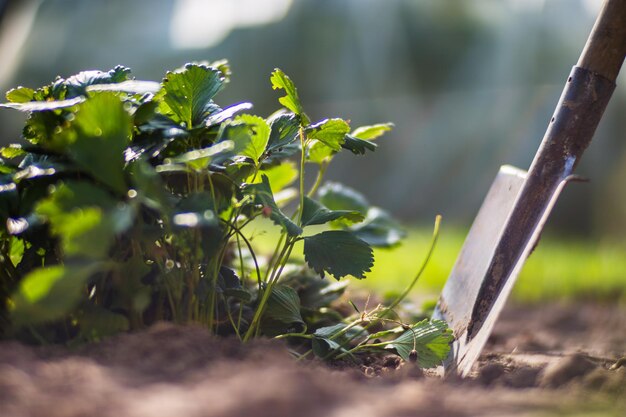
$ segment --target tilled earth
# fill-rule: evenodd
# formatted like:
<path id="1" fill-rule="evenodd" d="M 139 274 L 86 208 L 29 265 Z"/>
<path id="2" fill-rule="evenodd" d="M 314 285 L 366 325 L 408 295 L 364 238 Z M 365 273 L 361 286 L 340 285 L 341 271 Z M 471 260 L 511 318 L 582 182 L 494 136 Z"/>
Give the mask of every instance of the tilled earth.
<path id="1" fill-rule="evenodd" d="M 626 354 L 626 306 L 587 304 L 512 307 L 505 310 L 484 353 L 470 378 L 458 380 L 425 375 L 413 365 L 390 357 L 367 361 L 358 367 L 329 367 L 321 363 L 295 363 L 282 343 L 263 341 L 243 346 L 233 339 L 214 338 L 200 327 L 158 324 L 142 332 L 123 335 L 74 350 L 58 347 L 33 348 L 10 342 L 0 343 L 0 417 L 43 416 L 137 417 L 144 416 L 182 417 L 219 416 L 323 417 L 414 416 L 626 416 L 626 365 L 619 367 L 618 359 Z"/>

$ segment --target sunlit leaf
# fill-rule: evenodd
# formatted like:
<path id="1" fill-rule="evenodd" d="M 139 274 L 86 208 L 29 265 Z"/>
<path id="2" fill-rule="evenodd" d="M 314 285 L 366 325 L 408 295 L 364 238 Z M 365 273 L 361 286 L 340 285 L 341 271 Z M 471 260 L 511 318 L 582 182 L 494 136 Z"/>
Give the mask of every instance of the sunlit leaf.
<path id="1" fill-rule="evenodd" d="M 9 102 L 14 103 L 25 103 L 34 100 L 35 91 L 29 88 L 21 86 L 10 90 L 6 93 L 6 98 Z"/>
<path id="2" fill-rule="evenodd" d="M 22 279 L 17 290 L 11 297 L 12 305 L 11 316 L 13 324 L 17 326 L 30 325 L 55 321 L 63 317 L 76 306 L 81 298 L 85 283 L 90 276 L 98 270 L 102 268 L 102 264 L 93 263 L 82 265 L 58 265 L 33 270 Z"/>
<path id="3" fill-rule="evenodd" d="M 244 102 L 226 108 L 210 114 L 205 120 L 205 126 L 211 126 L 219 124 L 229 119 L 233 118 L 237 113 L 242 111 L 251 109 L 253 104 Z"/>
<path id="4" fill-rule="evenodd" d="M 357 278 L 365 278 L 365 273 L 370 271 L 374 261 L 372 249 L 367 243 L 357 238 L 349 232 L 345 231 L 326 231 L 315 235 L 304 237 L 304 251 L 305 259 L 309 266 L 319 274 L 323 276 L 325 272 L 331 274 L 337 279 L 347 275 L 351 275 Z"/>
<path id="5" fill-rule="evenodd" d="M 256 116 L 246 114 L 237 116 L 234 120 L 234 123 L 245 125 L 247 135 L 239 135 L 235 138 L 230 139 L 235 142 L 235 149 L 242 149 L 236 153 L 251 158 L 257 165 L 260 157 L 264 152 L 268 142 L 270 132 L 270 128 L 263 118 Z M 238 143 L 239 141 L 243 143 Z"/>
<path id="6" fill-rule="evenodd" d="M 272 72 L 270 80 L 272 84 L 272 89 L 280 89 L 284 90 L 285 96 L 279 98 L 279 102 L 288 109 L 300 117 L 301 120 L 304 125 L 308 125 L 310 123 L 307 116 L 304 112 L 294 83 L 283 71 L 277 68 Z"/>
<path id="7" fill-rule="evenodd" d="M 167 73 L 163 81 L 162 91 L 158 93 L 155 99 L 162 99 L 160 109 L 165 114 L 172 114 L 178 122 L 185 123 L 188 129 L 201 124 L 205 118 L 205 112 L 212 99 L 223 86 L 224 76 L 220 70 L 203 65 L 195 64 L 187 64 L 181 69 Z"/>
<path id="8" fill-rule="evenodd" d="M 36 101 L 24 102 L 4 103 L 0 104 L 0 107 L 9 108 L 25 112 L 37 112 L 64 109 L 72 107 L 85 101 L 84 97 L 80 96 L 71 99 L 54 101 Z"/>
<path id="9" fill-rule="evenodd" d="M 383 135 L 387 132 L 393 130 L 394 124 L 392 123 L 386 123 L 382 124 L 378 124 L 360 127 L 354 130 L 351 135 L 358 139 L 367 140 L 372 140 L 377 138 Z"/>
<path id="10" fill-rule="evenodd" d="M 116 67 L 106 72 L 94 70 L 92 71 L 84 71 L 59 82 L 66 88 L 66 98 L 70 98 L 85 95 L 87 87 L 99 84 L 119 83 L 127 80 L 130 75 L 130 69 L 122 66 L 116 66 Z"/>
<path id="11" fill-rule="evenodd" d="M 385 349 L 394 351 L 405 360 L 409 360 L 411 351 L 415 350 L 417 354 L 417 364 L 422 368 L 431 368 L 439 366 L 448 355 L 453 338 L 452 332 L 448 327 L 445 321 L 439 320 L 430 320 L 426 319 L 416 324 L 406 331 L 400 336 L 385 346 Z"/>
<path id="12" fill-rule="evenodd" d="M 307 134 L 310 139 L 316 139 L 323 143 L 334 151 L 340 151 L 342 146 L 345 142 L 345 137 L 351 129 L 349 125 L 344 119 L 326 119 L 308 127 L 307 130 Z"/>
<path id="13" fill-rule="evenodd" d="M 9 257 L 11 262 L 16 268 L 21 261 L 22 261 L 24 253 L 25 248 L 25 244 L 24 240 L 19 238 L 15 236 L 11 236 L 9 240 Z"/>
<path id="14" fill-rule="evenodd" d="M 102 259 L 106 258 L 114 237 L 128 229 L 132 225 L 134 214 L 130 206 L 118 204 L 102 189 L 85 182 L 68 182 L 57 187 L 50 197 L 40 202 L 35 209 L 37 214 L 43 217 L 49 222 L 53 235 L 60 236 L 64 253 L 68 256 L 77 255 L 85 256 L 95 259 Z"/>
<path id="15" fill-rule="evenodd" d="M 11 159 L 23 156 L 26 152 L 23 150 L 21 145 L 17 144 L 12 144 L 5 147 L 0 148 L 0 155 L 4 158 Z"/>
<path id="16" fill-rule="evenodd" d="M 56 150 L 62 151 L 66 149 L 76 164 L 95 178 L 120 193 L 125 193 L 127 188 L 124 171 L 124 151 L 130 140 L 132 122 L 131 117 L 125 109 L 123 104 L 118 96 L 110 92 L 101 92 L 93 95 L 90 99 L 78 106 L 75 118 L 70 127 L 54 135 L 52 145 Z"/>
<path id="17" fill-rule="evenodd" d="M 168 161 L 172 163 L 182 163 L 197 171 L 205 170 L 212 161 L 218 156 L 225 157 L 232 154 L 231 152 L 234 148 L 234 142 L 230 140 L 226 140 L 207 148 L 190 151 Z"/>
<path id="18" fill-rule="evenodd" d="M 321 142 L 317 140 L 312 140 L 308 146 L 307 158 L 307 162 L 316 163 L 318 164 L 329 163 L 332 158 L 336 153 L 333 149 Z"/>
<path id="19" fill-rule="evenodd" d="M 161 83 L 150 81 L 128 80 L 122 82 L 110 84 L 101 84 L 91 85 L 86 88 L 86 91 L 90 92 L 97 91 L 104 91 L 121 92 L 131 94 L 141 94 L 141 95 L 149 93 L 153 94 L 158 92 L 161 87 Z"/>

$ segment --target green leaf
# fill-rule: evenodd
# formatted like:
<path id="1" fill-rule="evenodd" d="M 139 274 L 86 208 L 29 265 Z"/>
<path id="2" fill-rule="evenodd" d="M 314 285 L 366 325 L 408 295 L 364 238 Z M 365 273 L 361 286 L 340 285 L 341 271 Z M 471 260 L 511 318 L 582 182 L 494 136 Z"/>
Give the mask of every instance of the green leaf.
<path id="1" fill-rule="evenodd" d="M 286 95 L 279 98 L 279 102 L 288 109 L 300 117 L 301 121 L 304 125 L 308 125 L 310 122 L 303 110 L 296 88 L 292 80 L 280 69 L 276 68 L 272 73 L 270 79 L 273 89 L 280 89 L 284 90 Z"/>
<path id="2" fill-rule="evenodd" d="M 308 146 L 307 158 L 307 162 L 319 164 L 328 163 L 337 152 L 323 143 L 317 140 L 312 140 Z"/>
<path id="3" fill-rule="evenodd" d="M 304 251 L 305 259 L 309 266 L 319 274 L 323 276 L 326 271 L 337 279 L 347 275 L 351 275 L 358 278 L 365 278 L 364 274 L 370 271 L 374 261 L 372 250 L 367 243 L 359 239 L 349 232 L 345 231 L 325 231 L 325 232 L 304 238 Z"/>
<path id="4" fill-rule="evenodd" d="M 22 86 L 9 90 L 6 94 L 6 98 L 9 102 L 14 103 L 25 103 L 34 100 L 35 91 L 29 88 L 23 87 Z"/>
<path id="5" fill-rule="evenodd" d="M 293 183 L 298 177 L 298 169 L 293 161 L 286 161 L 280 164 L 266 168 L 262 168 L 260 172 L 264 175 L 268 177 L 273 192 L 276 193 Z M 258 175 L 254 183 L 262 182 L 262 180 Z"/>
<path id="6" fill-rule="evenodd" d="M 11 159 L 25 155 L 26 153 L 22 148 L 22 146 L 18 144 L 10 144 L 10 145 L 0 148 L 0 156 L 5 157 L 3 158 Z"/>
<path id="7" fill-rule="evenodd" d="M 271 189 L 268 177 L 266 175 L 262 175 L 262 183 L 246 185 L 244 189 L 245 193 L 254 197 L 254 203 L 262 205 L 268 208 L 270 212 L 269 216 L 275 224 L 284 228 L 288 235 L 293 236 L 298 236 L 302 233 L 302 229 L 294 223 L 280 211 L 274 200 L 272 189 Z"/>
<path id="8" fill-rule="evenodd" d="M 137 198 L 148 207 L 165 212 L 169 212 L 171 206 L 170 201 L 171 196 L 166 189 L 160 177 L 154 168 L 147 162 L 141 159 L 133 162 L 130 166 L 131 180 L 134 188 L 137 193 Z"/>
<path id="9" fill-rule="evenodd" d="M 248 110 L 252 108 L 252 104 L 250 103 L 244 102 L 213 112 L 206 118 L 204 123 L 208 127 L 214 126 L 219 124 L 233 117 L 237 113 L 244 110 Z"/>
<path id="10" fill-rule="evenodd" d="M 375 151 L 377 147 L 376 144 L 369 141 L 360 139 L 352 136 L 348 134 L 349 135 L 345 135 L 345 142 L 341 146 L 345 149 L 350 150 L 354 154 L 360 155 L 364 155 L 368 149 L 370 151 Z"/>
<path id="11" fill-rule="evenodd" d="M 95 259 L 105 259 L 115 236 L 125 231 L 133 224 L 134 212 L 131 207 L 123 204 L 117 204 L 105 191 L 100 188 L 85 182 L 69 182 L 59 185 L 49 198 L 43 200 L 36 206 L 35 211 L 38 215 L 43 216 L 50 224 L 52 234 L 61 238 L 63 250 L 66 256 L 85 256 Z"/>
<path id="12" fill-rule="evenodd" d="M 349 228 L 357 237 L 363 240 L 373 247 L 392 247 L 398 244 L 407 234 L 400 224 L 389 215 L 389 213 L 377 207 L 371 207 L 368 211 L 363 223 Z"/>
<path id="13" fill-rule="evenodd" d="M 48 142 L 58 131 L 65 122 L 63 118 L 53 112 L 47 111 L 31 113 L 26 121 L 23 131 L 24 138 L 33 144 L 48 144 Z"/>
<path id="14" fill-rule="evenodd" d="M 315 124 L 307 128 L 307 134 L 310 139 L 316 139 L 323 143 L 334 151 L 340 151 L 342 146 L 345 142 L 345 137 L 351 129 L 349 125 L 345 120 L 336 118 L 334 119 L 326 119 Z"/>
<path id="15" fill-rule="evenodd" d="M 74 120 L 71 126 L 57 134 L 52 139 L 51 146 L 58 151 L 67 151 L 78 166 L 104 184 L 121 194 L 126 194 L 127 188 L 124 171 L 124 152 L 130 140 L 132 121 L 122 102 L 118 96 L 110 92 L 102 92 L 93 95 L 85 102 L 78 106 Z"/>
<path id="16" fill-rule="evenodd" d="M 17 267 L 22 260 L 24 254 L 25 246 L 24 240 L 19 238 L 15 236 L 11 236 L 9 240 L 9 256 L 10 260 L 14 267 Z"/>
<path id="17" fill-rule="evenodd" d="M 87 92 L 109 91 L 114 92 L 121 92 L 131 94 L 139 94 L 141 95 L 149 93 L 154 94 L 158 92 L 161 88 L 161 84 L 157 82 L 152 81 L 130 80 L 111 84 L 101 84 L 91 85 L 86 88 Z"/>
<path id="18" fill-rule="evenodd" d="M 385 349 L 394 351 L 405 360 L 409 360 L 409 355 L 414 348 L 417 353 L 417 363 L 422 368 L 433 368 L 439 366 L 447 356 L 450 350 L 450 345 L 454 339 L 451 331 L 444 320 L 430 320 L 426 319 L 416 324 L 397 338 L 385 346 Z"/>
<path id="19" fill-rule="evenodd" d="M 86 265 L 58 265 L 33 270 L 22 279 L 17 290 L 11 297 L 13 304 L 11 315 L 13 323 L 17 326 L 31 325 L 53 321 L 61 318 L 75 308 L 83 295 L 84 285 L 89 277 L 97 271 L 102 269 L 102 264 L 90 263 Z"/>
<path id="20" fill-rule="evenodd" d="M 343 323 L 339 323 L 332 326 L 319 328 L 314 332 L 312 340 L 312 350 L 316 356 L 325 359 L 330 358 L 332 354 L 346 353 L 352 342 L 367 336 L 368 332 L 361 326 L 355 326 L 346 330 L 347 324 Z"/>
<path id="21" fill-rule="evenodd" d="M 232 139 L 235 143 L 235 149 L 243 149 L 237 154 L 250 157 L 257 165 L 261 156 L 265 151 L 269 138 L 270 130 L 269 126 L 263 118 L 256 116 L 245 114 L 237 116 L 234 120 L 234 124 L 243 124 L 246 128 L 247 135 L 240 135 Z M 238 143 L 239 141 L 243 143 Z"/>
<path id="22" fill-rule="evenodd" d="M 382 124 L 378 124 L 367 126 L 363 126 L 356 129 L 352 132 L 351 136 L 359 139 L 366 140 L 372 140 L 377 138 L 383 135 L 387 132 L 393 130 L 394 124 L 392 123 L 386 123 Z"/>
<path id="23" fill-rule="evenodd" d="M 337 219 L 344 219 L 353 223 L 357 223 L 363 221 L 364 217 L 360 212 L 347 210 L 330 210 L 311 198 L 304 196 L 304 206 L 302 216 L 302 226 L 317 225 L 324 224 Z"/>
<path id="24" fill-rule="evenodd" d="M 227 297 L 232 297 L 238 300 L 246 302 L 250 301 L 252 297 L 251 293 L 242 286 L 240 279 L 234 271 L 228 267 L 222 266 L 219 272 L 217 286 L 217 290 L 222 293 Z"/>
<path id="25" fill-rule="evenodd" d="M 213 98 L 222 87 L 224 82 L 224 75 L 219 69 L 197 64 L 186 64 L 184 67 L 173 72 L 168 72 L 162 83 L 163 85 L 161 92 L 154 98 L 158 100 L 162 99 L 160 107 L 161 112 L 167 115 L 172 114 L 178 122 L 185 123 L 188 129 L 204 123 L 206 109 L 211 103 Z"/>
<path id="26" fill-rule="evenodd" d="M 84 97 L 79 96 L 71 99 L 52 101 L 34 101 L 26 102 L 4 103 L 0 104 L 0 107 L 9 108 L 25 112 L 37 112 L 64 109 L 72 107 L 85 101 Z"/>
<path id="27" fill-rule="evenodd" d="M 301 311 L 306 310 L 312 312 L 316 312 L 321 308 L 326 307 L 330 307 L 332 303 L 340 298 L 344 293 L 349 283 L 347 280 L 341 281 L 322 280 L 316 275 L 309 273 L 302 273 L 288 276 L 280 280 L 283 284 L 295 289 L 298 293 L 301 304 Z"/>
<path id="28" fill-rule="evenodd" d="M 274 152 L 294 142 L 298 137 L 300 126 L 300 118 L 293 114 L 278 113 L 268 118 L 268 122 L 270 123 L 270 135 L 267 146 L 268 153 Z"/>
<path id="29" fill-rule="evenodd" d="M 319 189 L 318 193 L 321 203 L 332 210 L 355 210 L 365 215 L 369 209 L 369 204 L 365 197 L 362 194 L 355 190 L 342 184 L 334 182 L 327 182 Z"/>
<path id="30" fill-rule="evenodd" d="M 1 157 L 0 160 L 0 178 L 2 174 L 12 174 L 16 171 L 16 167 L 14 165 L 6 163 Z M 2 185 L 4 184 L 0 184 L 0 188 Z M 1 188 L 0 192 L 2 192 Z"/>
<path id="31" fill-rule="evenodd" d="M 70 77 L 65 80 L 62 80 L 60 84 L 66 88 L 66 98 L 71 98 L 85 95 L 87 87 L 98 84 L 104 84 L 117 83 L 128 80 L 130 73 L 130 69 L 122 66 L 116 66 L 115 68 L 106 72 L 96 70 L 88 71 L 84 71 Z"/>
<path id="32" fill-rule="evenodd" d="M 270 336 L 275 336 L 285 333 L 299 333 L 304 331 L 306 326 L 300 312 L 300 301 L 297 292 L 293 289 L 289 287 L 281 285 L 277 285 L 272 288 L 272 292 L 269 297 L 266 306 L 262 319 L 261 328 L 264 334 Z"/>
<path id="33" fill-rule="evenodd" d="M 166 163 L 182 163 L 196 171 L 203 171 L 218 157 L 225 158 L 230 155 L 231 155 L 234 148 L 234 142 L 231 140 L 225 140 L 207 148 L 195 150 L 185 153 L 175 158 L 169 159 Z M 161 168 L 158 172 L 162 172 L 164 168 Z"/>

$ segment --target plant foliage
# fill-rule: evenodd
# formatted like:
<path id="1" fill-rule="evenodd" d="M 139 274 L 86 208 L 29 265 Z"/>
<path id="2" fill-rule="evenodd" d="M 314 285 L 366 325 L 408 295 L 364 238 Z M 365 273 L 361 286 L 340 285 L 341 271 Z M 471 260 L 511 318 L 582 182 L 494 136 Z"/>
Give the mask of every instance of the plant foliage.
<path id="1" fill-rule="evenodd" d="M 322 356 L 348 352 L 354 338 L 368 338 L 368 331 L 330 313 L 327 308 L 344 290 L 314 275 L 364 278 L 374 262 L 372 247 L 397 245 L 403 233 L 388 214 L 369 204 L 361 194 L 337 183 L 324 183 L 325 170 L 336 154 L 346 150 L 358 155 L 377 149 L 372 140 L 391 130 L 392 124 L 382 124 L 352 129 L 347 121 L 336 117 L 313 122 L 306 115 L 293 81 L 278 68 L 271 75 L 271 87 L 283 91 L 279 101 L 285 108 L 267 118 L 246 113 L 252 106 L 247 102 L 221 108 L 213 99 L 229 81 L 230 70 L 225 60 L 214 63 L 189 64 L 167 73 L 161 82 L 133 80 L 129 68 L 83 72 L 35 90 L 21 86 L 8 92 L 3 107 L 29 113 L 20 142 L 0 149 L 0 326 L 4 335 L 35 341 L 75 343 L 97 339 L 119 331 L 139 328 L 159 320 L 202 323 L 216 333 L 234 333 L 244 341 L 261 334 L 276 336 L 294 333 L 310 337 L 315 353 Z M 264 258 L 253 245 L 247 225 L 257 218 L 269 218 L 281 232 L 275 251 Z M 419 351 L 428 367 L 446 355 L 446 341 L 436 336 L 445 332 L 438 323 L 424 329 L 414 332 L 434 349 Z M 384 348 L 406 357 L 407 332 Z M 292 251 L 301 240 L 307 266 L 292 259 Z M 317 170 L 317 180 L 305 188 L 304 173 L 306 167 Z M 296 197 L 289 211 L 284 204 Z"/>

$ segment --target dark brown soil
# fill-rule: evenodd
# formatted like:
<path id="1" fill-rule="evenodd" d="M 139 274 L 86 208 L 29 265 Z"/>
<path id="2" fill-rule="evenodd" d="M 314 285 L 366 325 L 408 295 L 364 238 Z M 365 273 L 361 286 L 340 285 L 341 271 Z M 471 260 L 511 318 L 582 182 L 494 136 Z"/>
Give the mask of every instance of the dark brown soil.
<path id="1" fill-rule="evenodd" d="M 626 416 L 626 368 L 607 369 L 626 353 L 626 307 L 589 305 L 514 307 L 505 311 L 485 352 L 470 378 L 459 380 L 427 376 L 413 365 L 390 357 L 367 361 L 359 367 L 330 367 L 316 363 L 295 363 L 282 343 L 263 341 L 244 346 L 234 340 L 215 338 L 199 327 L 184 327 L 161 323 L 143 332 L 123 335 L 74 350 L 59 347 L 31 348 L 12 342 L 0 343 L 0 417 L 138 416 L 213 416 L 324 417 L 413 416 L 620 416 Z"/>

